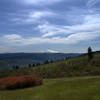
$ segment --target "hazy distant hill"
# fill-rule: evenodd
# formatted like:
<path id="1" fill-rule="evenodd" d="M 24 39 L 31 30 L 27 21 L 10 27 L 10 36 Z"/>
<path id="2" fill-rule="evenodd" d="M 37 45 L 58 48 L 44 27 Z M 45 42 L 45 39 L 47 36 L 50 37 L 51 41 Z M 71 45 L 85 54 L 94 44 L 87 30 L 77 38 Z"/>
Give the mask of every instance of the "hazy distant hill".
<path id="1" fill-rule="evenodd" d="M 75 53 L 6 53 L 4 54 L 0 54 L 0 69 L 8 69 L 9 67 L 9 69 L 13 67 L 11 66 L 19 65 L 21 67 L 29 65 L 27 64 L 39 63 L 43 63 L 47 60 L 51 60 L 54 61 L 63 59 L 69 57 L 75 57 L 81 54 Z"/>

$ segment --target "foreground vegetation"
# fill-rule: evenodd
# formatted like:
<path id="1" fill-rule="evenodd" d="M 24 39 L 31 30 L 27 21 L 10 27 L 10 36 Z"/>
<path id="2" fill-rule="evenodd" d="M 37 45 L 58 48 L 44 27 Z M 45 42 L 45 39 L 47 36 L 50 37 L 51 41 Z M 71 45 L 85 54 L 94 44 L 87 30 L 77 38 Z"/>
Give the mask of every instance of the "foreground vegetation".
<path id="1" fill-rule="evenodd" d="M 0 90 L 10 90 L 19 89 L 31 87 L 35 86 L 42 85 L 43 79 L 38 77 L 35 75 L 25 75 L 23 76 L 17 76 L 2 78 L 0 80 Z"/>
<path id="2" fill-rule="evenodd" d="M 90 60 L 89 60 L 87 55 L 79 56 L 81 57 L 72 58 L 68 60 L 58 61 L 60 62 L 55 62 L 47 64 L 40 65 L 35 67 L 28 67 L 12 70 L 1 70 L 0 73 L 0 78 L 2 77 L 13 76 L 17 76 L 26 75 L 35 74 L 41 77 L 45 78 L 43 85 L 29 88 L 25 89 L 16 90 L 10 91 L 0 91 L 0 100 L 100 100 L 100 53 L 95 53 L 94 57 Z M 75 77 L 78 76 L 78 78 L 73 78 L 71 77 Z M 86 77 L 81 77 L 83 76 L 88 76 Z M 71 78 L 66 78 L 66 77 L 70 77 Z M 54 78 L 56 79 L 53 79 Z"/>
<path id="3" fill-rule="evenodd" d="M 7 91 L 0 91 L 0 100 L 100 100 L 100 77 L 81 77 L 79 78 L 70 78 L 56 79 L 52 79 L 44 80 L 44 84 L 43 85 L 31 88 L 23 89 L 19 90 Z"/>
<path id="4" fill-rule="evenodd" d="M 23 75 L 34 74 L 34 73 L 39 76 L 45 78 L 54 78 L 65 77 L 86 76 L 91 76 L 100 75 L 100 53 L 95 53 L 95 54 L 92 60 L 90 61 L 88 61 L 88 57 L 89 56 L 85 55 L 79 57 L 73 58 L 70 59 L 57 62 L 49 63 L 50 64 L 45 64 L 34 67 L 29 67 L 31 68 L 27 67 L 13 70 L 5 70 L 0 71 L 0 77 L 13 76 L 18 76 Z"/>

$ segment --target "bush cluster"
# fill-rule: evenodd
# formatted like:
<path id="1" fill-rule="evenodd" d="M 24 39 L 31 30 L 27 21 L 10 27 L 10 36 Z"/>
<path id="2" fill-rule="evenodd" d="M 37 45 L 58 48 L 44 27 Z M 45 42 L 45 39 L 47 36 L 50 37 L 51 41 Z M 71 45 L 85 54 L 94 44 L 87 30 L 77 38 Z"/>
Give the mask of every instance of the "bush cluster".
<path id="1" fill-rule="evenodd" d="M 26 75 L 22 76 L 18 76 L 8 77 L 0 79 L 0 89 L 4 90 L 7 89 L 9 90 L 14 89 L 18 89 L 30 87 L 40 85 L 43 83 L 43 79 L 38 77 L 35 75 Z"/>

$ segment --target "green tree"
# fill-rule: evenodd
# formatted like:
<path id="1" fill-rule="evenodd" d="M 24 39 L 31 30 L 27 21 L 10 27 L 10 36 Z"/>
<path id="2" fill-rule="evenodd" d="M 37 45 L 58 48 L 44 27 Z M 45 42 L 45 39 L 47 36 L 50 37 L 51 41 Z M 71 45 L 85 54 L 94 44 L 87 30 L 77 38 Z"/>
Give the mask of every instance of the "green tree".
<path id="1" fill-rule="evenodd" d="M 90 46 L 88 49 L 88 59 L 89 61 L 93 59 L 93 55 L 92 48 Z"/>

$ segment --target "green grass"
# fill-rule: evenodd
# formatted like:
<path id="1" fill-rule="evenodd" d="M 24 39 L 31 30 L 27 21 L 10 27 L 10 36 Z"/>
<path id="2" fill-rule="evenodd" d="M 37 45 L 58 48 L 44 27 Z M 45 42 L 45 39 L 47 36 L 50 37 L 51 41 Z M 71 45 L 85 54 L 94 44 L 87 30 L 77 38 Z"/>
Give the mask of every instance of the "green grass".
<path id="1" fill-rule="evenodd" d="M 100 75 L 100 53 L 96 53 L 94 56 L 94 57 L 89 63 L 88 58 L 87 56 L 84 56 L 73 58 L 66 60 L 56 62 L 47 64 L 42 64 L 44 65 L 37 66 L 33 68 L 25 67 L 26 68 L 21 68 L 17 70 L 8 70 L 0 71 L 0 77 L 12 76 L 23 75 L 34 74 L 34 73 L 39 76 L 45 78 L 52 78 L 67 77 L 83 76 L 91 76 Z"/>
<path id="2" fill-rule="evenodd" d="M 87 77 L 71 78 L 54 79 L 50 79 L 44 80 L 44 84 L 41 86 L 39 86 L 31 88 L 24 89 L 11 91 L 0 91 L 0 100 L 100 100 L 100 77 L 98 76 L 94 76 L 96 77 Z"/>
<path id="3" fill-rule="evenodd" d="M 39 67 L 37 67 L 33 68 L 33 72 L 39 75 L 40 76 L 44 77 L 45 78 L 53 78 L 66 77 L 85 76 L 89 76 L 100 75 L 100 54 L 95 54 L 93 59 L 92 59 L 89 63 L 88 58 L 87 56 L 83 56 L 69 59 L 70 60 L 66 60 L 53 63 L 44 65 L 42 65 Z"/>

